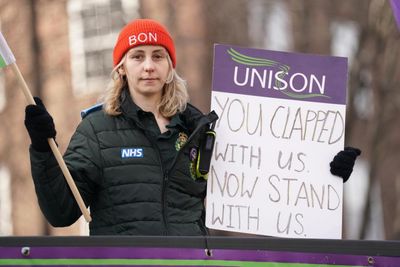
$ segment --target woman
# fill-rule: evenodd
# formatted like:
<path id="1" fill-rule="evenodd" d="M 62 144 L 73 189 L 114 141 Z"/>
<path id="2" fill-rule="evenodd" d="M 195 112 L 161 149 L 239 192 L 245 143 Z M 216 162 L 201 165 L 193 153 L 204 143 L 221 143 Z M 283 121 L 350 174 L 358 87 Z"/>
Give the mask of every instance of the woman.
<path id="1" fill-rule="evenodd" d="M 218 118 L 214 112 L 205 115 L 188 103 L 188 96 L 185 84 L 175 71 L 176 63 L 174 43 L 166 28 L 154 20 L 138 19 L 125 26 L 121 31 L 113 52 L 114 69 L 112 73 L 112 82 L 104 97 L 104 103 L 83 112 L 83 119 L 73 136 L 64 157 L 66 163 L 86 205 L 90 206 L 92 221 L 89 226 L 91 235 L 206 235 L 204 220 L 204 200 L 206 193 L 206 181 L 197 161 L 199 153 L 210 129 Z M 56 132 L 52 118 L 43 105 L 40 99 L 35 98 L 38 105 L 27 105 L 25 123 L 31 140 L 30 153 L 33 179 L 40 206 L 48 221 L 54 226 L 69 226 L 81 216 L 81 212 L 48 145 L 47 138 L 55 138 Z M 331 173 L 342 177 L 345 181 L 349 178 L 356 158 L 361 151 L 351 148 L 347 148 L 336 155 L 331 165 Z"/>
<path id="2" fill-rule="evenodd" d="M 185 83 L 175 72 L 176 61 L 174 44 L 168 31 L 156 21 L 145 19 L 140 19 L 132 22 L 123 28 L 116 43 L 113 54 L 114 66 L 112 83 L 104 98 L 104 104 L 86 111 L 83 119 L 72 138 L 64 157 L 66 163 L 87 206 L 90 206 L 92 219 L 90 230 L 90 235 L 202 235 L 206 233 L 203 219 L 206 182 L 204 178 L 196 174 L 196 155 L 205 132 L 217 120 L 217 115 L 213 112 L 206 116 L 188 103 L 188 95 Z M 52 226 L 69 226 L 82 215 L 68 188 L 46 141 L 46 137 L 55 137 L 54 123 L 38 99 L 39 106 L 27 106 L 26 125 L 32 140 L 30 151 L 32 166 L 32 173 L 41 209 Z M 40 129 L 46 133 L 39 135 Z"/>

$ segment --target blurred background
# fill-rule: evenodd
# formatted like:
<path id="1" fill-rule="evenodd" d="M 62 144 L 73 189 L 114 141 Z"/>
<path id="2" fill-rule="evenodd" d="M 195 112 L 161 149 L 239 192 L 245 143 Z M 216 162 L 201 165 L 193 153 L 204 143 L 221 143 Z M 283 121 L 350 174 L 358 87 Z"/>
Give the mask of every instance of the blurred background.
<path id="1" fill-rule="evenodd" d="M 80 120 L 80 111 L 94 104 L 107 85 L 112 67 L 112 50 L 120 28 L 134 18 L 153 18 L 165 24 L 174 38 L 177 51 L 177 71 L 187 80 L 192 103 L 206 113 L 210 107 L 213 43 L 218 43 L 273 50 L 348 57 L 349 64 L 346 127 L 346 145 L 357 147 L 363 151 L 357 162 L 352 177 L 344 186 L 343 239 L 400 239 L 400 36 L 389 0 L 174 0 L 0 0 L 0 28 L 16 58 L 19 67 L 33 94 L 41 97 L 55 120 L 60 151 L 64 152 L 72 134 Z M 38 206 L 31 176 L 28 149 L 30 142 L 23 123 L 26 101 L 10 68 L 0 69 L 0 235 L 87 235 L 87 225 L 82 219 L 70 227 L 56 229 L 50 226 L 42 215 Z"/>

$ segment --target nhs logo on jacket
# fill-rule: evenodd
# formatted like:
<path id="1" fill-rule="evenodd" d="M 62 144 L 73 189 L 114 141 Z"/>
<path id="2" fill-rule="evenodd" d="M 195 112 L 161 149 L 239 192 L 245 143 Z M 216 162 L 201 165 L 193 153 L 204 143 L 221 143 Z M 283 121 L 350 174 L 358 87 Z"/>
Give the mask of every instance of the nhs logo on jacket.
<path id="1" fill-rule="evenodd" d="M 121 158 L 143 158 L 143 148 L 121 148 Z"/>

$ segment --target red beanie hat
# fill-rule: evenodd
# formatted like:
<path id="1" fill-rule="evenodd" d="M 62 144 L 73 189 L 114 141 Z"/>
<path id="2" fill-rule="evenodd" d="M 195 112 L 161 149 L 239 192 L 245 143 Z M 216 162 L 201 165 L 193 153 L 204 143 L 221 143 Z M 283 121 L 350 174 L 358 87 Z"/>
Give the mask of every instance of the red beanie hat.
<path id="1" fill-rule="evenodd" d="M 124 27 L 121 31 L 118 38 L 113 51 L 113 62 L 115 67 L 118 64 L 124 55 L 129 49 L 142 45 L 159 45 L 165 47 L 167 50 L 171 59 L 174 69 L 176 65 L 176 60 L 175 49 L 173 41 L 168 31 L 164 26 L 157 22 L 153 20 L 149 19 L 136 19 L 131 22 Z"/>

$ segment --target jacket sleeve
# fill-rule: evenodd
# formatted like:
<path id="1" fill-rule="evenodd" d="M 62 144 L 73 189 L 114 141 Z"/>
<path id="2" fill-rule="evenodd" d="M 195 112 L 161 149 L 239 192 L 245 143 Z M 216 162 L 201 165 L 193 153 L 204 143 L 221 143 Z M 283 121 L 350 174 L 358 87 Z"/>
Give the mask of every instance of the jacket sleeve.
<path id="1" fill-rule="evenodd" d="M 49 223 L 56 227 L 68 226 L 74 223 L 82 214 L 55 158 L 52 152 L 39 152 L 30 147 L 30 154 L 32 175 L 39 204 L 42 211 Z M 71 141 L 64 156 L 65 162 L 87 207 L 90 205 L 95 193 L 95 189 L 101 180 L 100 155 L 99 146 L 94 132 L 89 120 L 85 119 L 81 123 L 72 137 Z"/>

